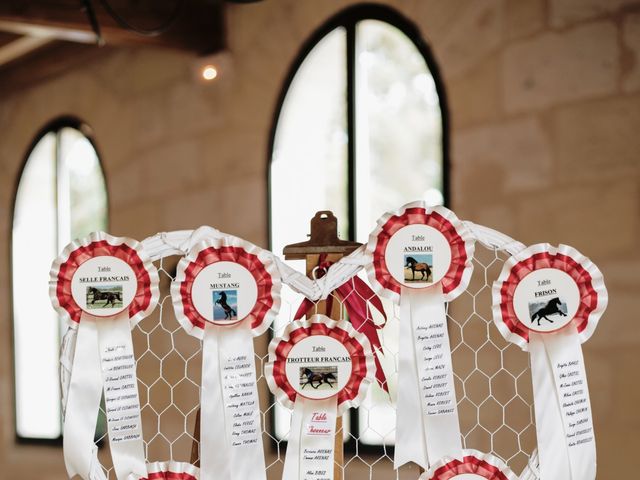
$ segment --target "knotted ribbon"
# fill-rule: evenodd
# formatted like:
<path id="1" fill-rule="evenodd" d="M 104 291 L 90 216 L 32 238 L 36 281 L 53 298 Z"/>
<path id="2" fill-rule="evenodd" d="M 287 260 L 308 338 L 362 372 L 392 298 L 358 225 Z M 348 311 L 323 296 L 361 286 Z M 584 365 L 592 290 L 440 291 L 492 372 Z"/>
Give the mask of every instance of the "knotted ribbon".
<path id="1" fill-rule="evenodd" d="M 389 388 L 385 374 L 378 356 L 384 354 L 377 330 L 383 329 L 386 323 L 387 317 L 381 300 L 365 282 L 359 276 L 354 276 L 341 285 L 333 292 L 344 304 L 349 320 L 356 330 L 366 336 L 374 351 L 375 373 L 376 381 L 382 389 L 389 393 Z M 294 320 L 299 320 L 315 307 L 315 303 L 306 297 L 301 303 L 294 316 Z M 327 253 L 322 253 L 316 271 L 316 278 L 322 278 L 333 263 L 327 260 Z M 370 304 L 374 306 L 382 315 L 384 321 L 381 325 L 374 322 L 371 313 Z M 333 297 L 331 293 L 326 300 L 326 311 L 331 313 L 333 304 Z"/>

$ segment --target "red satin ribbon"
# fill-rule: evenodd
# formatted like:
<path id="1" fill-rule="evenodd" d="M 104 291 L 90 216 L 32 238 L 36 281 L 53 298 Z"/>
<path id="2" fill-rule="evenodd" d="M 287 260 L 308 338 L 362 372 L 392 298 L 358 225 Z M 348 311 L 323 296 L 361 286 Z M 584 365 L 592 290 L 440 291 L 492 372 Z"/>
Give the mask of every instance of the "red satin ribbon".
<path id="1" fill-rule="evenodd" d="M 387 319 L 381 300 L 361 278 L 354 276 L 331 293 L 338 296 L 344 303 L 350 322 L 357 331 L 363 333 L 368 339 L 374 351 L 374 359 L 376 368 L 375 377 L 379 385 L 389 394 L 389 390 L 386 377 L 376 353 L 382 354 L 382 348 L 377 331 L 383 327 Z M 296 312 L 294 320 L 300 319 L 311 309 L 316 305 L 310 299 L 304 299 Z M 326 260 L 327 254 L 321 254 L 316 272 L 316 278 L 322 278 L 332 263 Z M 374 323 L 370 313 L 369 302 L 383 315 L 384 321 L 380 326 Z M 326 300 L 326 312 L 331 313 L 334 298 L 330 294 Z"/>
<path id="2" fill-rule="evenodd" d="M 490 464 L 486 461 L 470 455 L 464 457 L 462 462 L 455 459 L 443 466 L 437 469 L 430 478 L 432 480 L 448 480 L 464 474 L 474 474 L 479 476 L 488 480 L 509 480 L 507 476 L 496 466 Z"/>

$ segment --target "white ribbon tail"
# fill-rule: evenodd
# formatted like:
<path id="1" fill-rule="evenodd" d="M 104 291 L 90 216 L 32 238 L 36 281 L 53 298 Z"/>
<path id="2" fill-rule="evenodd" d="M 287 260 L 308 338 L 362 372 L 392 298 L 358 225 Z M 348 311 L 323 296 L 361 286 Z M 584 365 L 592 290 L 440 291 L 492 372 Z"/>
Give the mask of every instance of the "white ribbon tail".
<path id="1" fill-rule="evenodd" d="M 113 317 L 97 319 L 99 347 L 104 385 L 105 405 L 108 428 L 109 445 L 117 479 L 126 479 L 131 473 L 146 476 L 146 466 L 142 433 L 140 404 L 134 351 L 132 341 L 128 311 L 125 311 Z"/>
<path id="2" fill-rule="evenodd" d="M 539 480 L 539 463 L 538 452 L 536 448 L 533 452 L 527 464 L 518 478 L 521 480 Z"/>
<path id="3" fill-rule="evenodd" d="M 420 390 L 418 380 L 419 376 L 415 351 L 413 347 L 413 336 L 411 322 L 410 298 L 402 292 L 400 303 L 400 348 L 399 353 L 396 422 L 396 436 L 394 462 L 394 468 L 397 469 L 406 463 L 413 462 L 427 470 L 429 466 L 425 434 L 425 428 L 422 414 Z"/>
<path id="4" fill-rule="evenodd" d="M 334 480 L 334 446 L 336 430 L 337 408 L 337 395 L 330 398 L 321 400 L 310 400 L 298 396 L 294 406 L 282 480 Z"/>
<path id="5" fill-rule="evenodd" d="M 410 460 L 427 469 L 430 464 L 446 456 L 462 459 L 462 444 L 460 430 L 444 299 L 440 283 L 429 289 L 420 291 L 404 287 L 401 296 L 401 342 L 398 390 L 398 417 L 395 468 Z"/>
<path id="6" fill-rule="evenodd" d="M 217 480 L 266 479 L 262 436 L 261 419 L 256 381 L 255 362 L 252 333 L 248 322 L 243 322 L 233 327 L 223 327 L 206 324 L 203 342 L 203 361 L 201 389 L 201 441 L 200 446 L 201 480 Z"/>
<path id="7" fill-rule="evenodd" d="M 596 476 L 596 447 L 586 374 L 580 341 L 575 326 L 571 325 L 555 334 L 531 334 L 529 341 L 532 369 L 532 373 L 541 480 L 560 478 L 575 480 L 594 480 Z"/>
<path id="8" fill-rule="evenodd" d="M 98 333 L 95 318 L 83 313 L 79 324 L 66 404 L 63 431 L 63 448 L 65 464 L 70 479 L 76 474 L 85 479 L 90 478 L 91 468 L 93 456 L 95 431 L 102 392 L 102 381 L 98 343 Z"/>

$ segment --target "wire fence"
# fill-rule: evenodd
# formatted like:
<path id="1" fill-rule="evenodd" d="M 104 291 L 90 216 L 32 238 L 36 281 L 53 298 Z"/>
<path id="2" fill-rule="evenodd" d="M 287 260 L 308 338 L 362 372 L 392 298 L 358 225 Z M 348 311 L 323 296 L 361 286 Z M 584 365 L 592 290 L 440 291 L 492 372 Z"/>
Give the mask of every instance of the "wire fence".
<path id="1" fill-rule="evenodd" d="M 486 242 L 476 246 L 473 277 L 468 289 L 447 307 L 454 374 L 463 446 L 496 455 L 502 459 L 517 473 L 524 470 L 536 446 L 536 439 L 530 369 L 527 354 L 503 339 L 491 320 L 491 284 L 497 277 L 508 254 Z M 198 464 L 198 419 L 201 370 L 201 341 L 187 334 L 178 323 L 174 315 L 169 289 L 179 257 L 174 250 L 168 249 L 156 261 L 160 274 L 161 301 L 153 315 L 141 321 L 133 330 L 146 457 L 149 462 L 173 460 Z M 389 301 L 383 300 L 387 316 L 386 324 L 379 330 L 383 349 L 381 360 L 389 386 L 389 395 L 375 384 L 359 409 L 351 410 L 343 419 L 344 454 L 343 479 L 417 479 L 420 470 L 413 464 L 393 471 L 393 448 L 395 436 L 395 416 L 399 320 L 399 308 Z M 257 377 L 261 406 L 264 444 L 268 479 L 281 479 L 289 425 L 289 412 L 273 402 L 263 372 L 269 340 L 292 319 L 303 297 L 285 285 L 279 318 L 267 334 L 255 339 Z M 103 411 L 100 417 L 96 442 L 99 448 L 98 456 L 107 478 L 115 479 L 110 456 Z M 334 296 L 333 301 L 345 312 L 342 300 Z M 374 320 L 379 323 L 384 321 L 379 314 Z"/>

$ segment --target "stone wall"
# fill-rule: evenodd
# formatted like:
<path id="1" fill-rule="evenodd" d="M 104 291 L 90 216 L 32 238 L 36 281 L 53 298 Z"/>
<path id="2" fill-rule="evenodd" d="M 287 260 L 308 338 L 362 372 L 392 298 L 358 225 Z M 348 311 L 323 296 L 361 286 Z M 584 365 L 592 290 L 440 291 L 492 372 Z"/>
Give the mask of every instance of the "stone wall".
<path id="1" fill-rule="evenodd" d="M 461 217 L 498 229 L 526 243 L 568 243 L 591 257 L 605 273 L 611 297 L 609 309 L 592 340 L 585 346 L 598 443 L 600 478 L 614 478 L 631 472 L 631 458 L 640 448 L 640 387 L 637 382 L 640 352 L 640 329 L 636 328 L 640 264 L 638 245 L 640 211 L 640 4 L 635 0 L 399 0 L 386 2 L 417 23 L 431 48 L 442 73 L 450 107 L 452 206 Z M 303 41 L 327 18 L 352 1 L 341 0 L 271 0 L 256 4 L 228 7 L 228 36 L 234 71 L 210 87 L 193 82 L 190 56 L 169 51 L 125 49 L 97 55 L 95 60 L 40 85 L 0 97 L 0 252 L 8 265 L 12 199 L 21 163 L 34 134 L 46 123 L 61 114 L 74 114 L 91 125 L 105 167 L 111 201 L 111 233 L 141 238 L 156 232 L 209 224 L 267 246 L 267 185 L 268 145 L 273 115 L 284 78 Z M 65 476 L 59 447 L 22 446 L 14 443 L 9 269 L 0 269 L 0 463 L 7 478 L 61 479 Z"/>

